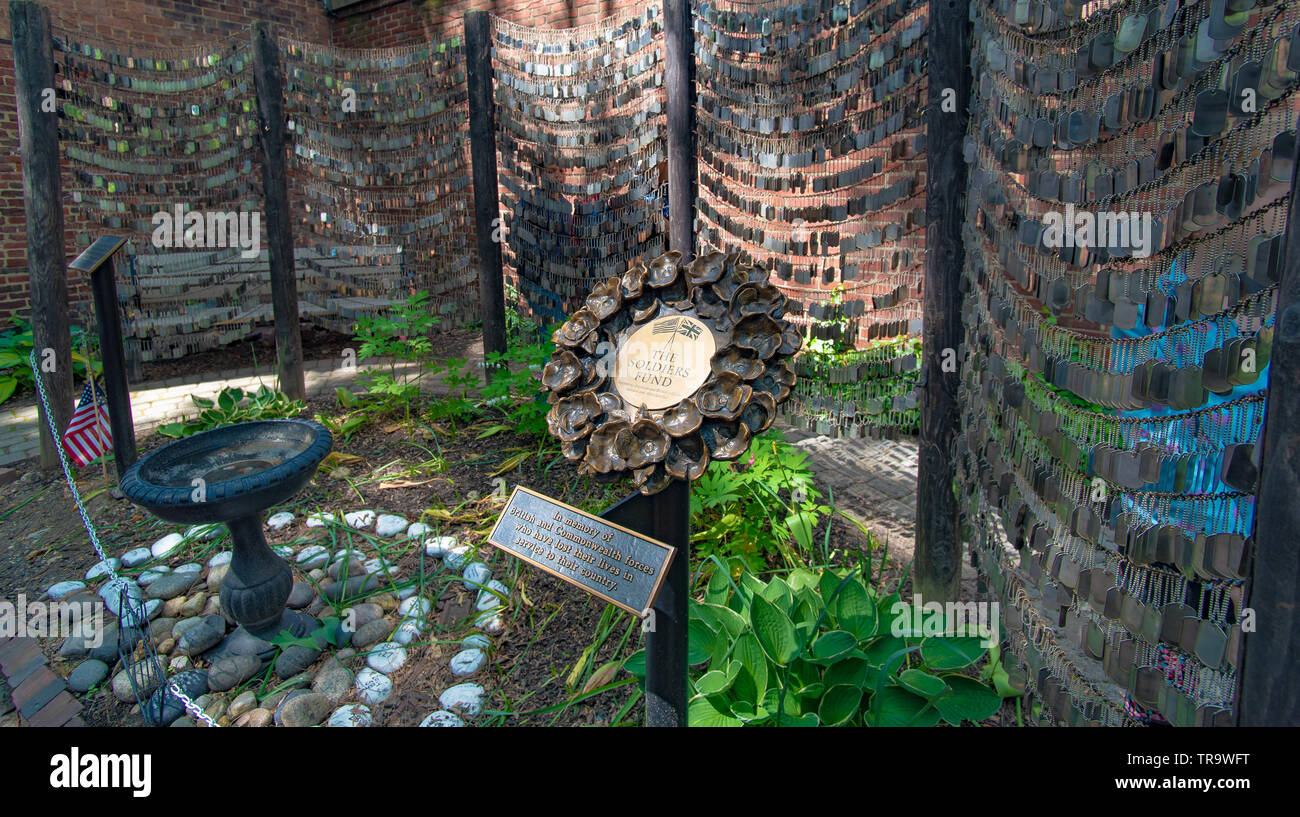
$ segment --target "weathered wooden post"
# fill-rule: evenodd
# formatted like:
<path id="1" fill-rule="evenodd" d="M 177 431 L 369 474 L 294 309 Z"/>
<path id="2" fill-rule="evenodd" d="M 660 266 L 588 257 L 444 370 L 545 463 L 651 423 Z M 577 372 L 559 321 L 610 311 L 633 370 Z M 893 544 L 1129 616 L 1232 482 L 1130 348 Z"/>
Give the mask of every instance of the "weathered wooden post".
<path id="1" fill-rule="evenodd" d="M 479 285 L 484 354 L 503 353 L 507 350 L 502 251 L 502 222 L 500 216 L 490 33 L 490 20 L 486 11 L 471 11 L 464 14 L 468 96 L 470 115 L 470 141 L 479 273 Z M 485 369 L 487 380 L 493 376 L 492 366 Z"/>
<path id="2" fill-rule="evenodd" d="M 665 83 L 666 97 L 669 221 L 669 250 L 681 253 L 683 262 L 689 262 L 694 256 L 694 214 L 697 195 L 697 159 L 695 148 L 696 91 L 694 83 L 694 40 L 692 30 L 690 0 L 665 0 Z"/>
<path id="3" fill-rule="evenodd" d="M 960 376 L 953 365 L 962 334 L 958 281 L 965 261 L 961 230 L 965 212 L 967 177 L 962 145 L 967 128 L 970 87 L 970 29 L 968 0 L 931 3 L 928 36 L 929 74 L 928 78 L 926 208 L 927 219 L 919 448 L 914 589 L 930 601 L 957 600 L 961 571 L 961 551 L 958 527 L 958 508 L 952 485 L 956 473 L 950 448 L 960 425 L 956 393 Z"/>
<path id="4" fill-rule="evenodd" d="M 49 394 L 49 403 L 57 429 L 67 429 L 73 410 L 73 370 L 69 324 L 61 182 L 59 164 L 58 125 L 50 19 L 47 8 L 25 0 L 11 0 L 10 15 L 24 200 L 33 343 Z M 42 411 L 40 419 L 41 468 L 54 468 L 59 464 L 58 448 L 60 441 L 51 437 Z"/>
<path id="5" fill-rule="evenodd" d="M 301 400 L 306 397 L 298 303 L 285 155 L 286 135 L 282 72 L 277 45 L 269 23 L 258 21 L 253 25 L 254 78 L 256 91 L 263 176 L 264 204 L 278 361 L 277 372 L 281 390 L 292 399 Z"/>
<path id="6" fill-rule="evenodd" d="M 676 553 L 652 608 L 652 617 L 646 625 L 646 726 L 687 727 L 688 669 L 690 492 L 689 482 L 674 478 L 662 492 L 648 496 L 634 493 L 602 513 L 601 518 L 644 534 L 675 548 Z"/>
<path id="7" fill-rule="evenodd" d="M 1295 694 L 1295 670 L 1300 663 L 1300 616 L 1297 611 L 1300 588 L 1300 474 L 1300 349 L 1300 211 L 1294 200 L 1300 170 L 1294 164 L 1282 272 L 1276 309 L 1277 316 L 1269 374 L 1266 414 L 1259 443 L 1262 447 L 1251 572 L 1244 604 L 1255 611 L 1255 629 L 1244 635 L 1236 719 L 1243 726 L 1300 726 L 1300 697 Z"/>
<path id="8" fill-rule="evenodd" d="M 105 236 L 97 240 L 69 265 L 70 269 L 90 274 L 103 369 L 101 381 L 104 387 L 111 432 L 115 466 L 119 481 L 138 458 L 127 381 L 127 368 L 125 359 L 114 268 L 113 256 L 127 241 L 119 237 Z"/>

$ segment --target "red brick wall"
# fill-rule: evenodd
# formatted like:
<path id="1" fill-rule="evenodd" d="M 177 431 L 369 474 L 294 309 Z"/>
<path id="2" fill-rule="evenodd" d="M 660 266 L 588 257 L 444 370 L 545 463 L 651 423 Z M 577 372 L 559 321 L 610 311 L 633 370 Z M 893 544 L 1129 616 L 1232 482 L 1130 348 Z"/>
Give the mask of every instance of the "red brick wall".
<path id="1" fill-rule="evenodd" d="M 200 42 L 235 32 L 257 19 L 266 19 L 298 37 L 323 43 L 330 39 L 330 22 L 318 0 L 51 0 L 44 4 L 51 10 L 52 26 L 91 35 L 96 39 L 137 43 L 141 52 Z M 8 3 L 0 9 L 0 331 L 7 325 L 10 315 L 27 313 L 29 284 L 26 268 L 26 240 Z M 69 217 L 65 208 L 66 247 L 70 257 L 76 255 L 75 236 L 78 229 L 88 229 Z M 89 300 L 89 291 L 78 279 L 70 282 L 70 299 L 75 303 Z M 65 167 L 64 190 L 71 184 Z"/>
<path id="2" fill-rule="evenodd" d="M 463 31 L 462 15 L 467 11 L 485 10 L 516 23 L 538 27 L 567 28 L 590 24 L 613 15 L 623 9 L 638 8 L 643 4 L 625 0 L 494 0 L 367 0 L 338 12 L 332 26 L 333 43 L 341 47 L 389 47 L 419 42 L 426 38 L 436 41 L 444 40 Z"/>

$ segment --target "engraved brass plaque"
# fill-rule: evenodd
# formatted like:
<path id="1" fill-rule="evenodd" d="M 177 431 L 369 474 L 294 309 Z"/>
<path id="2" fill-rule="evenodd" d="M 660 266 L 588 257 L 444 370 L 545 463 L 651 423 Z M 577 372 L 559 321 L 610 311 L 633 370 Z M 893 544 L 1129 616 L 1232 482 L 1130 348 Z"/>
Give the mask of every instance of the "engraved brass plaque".
<path id="1" fill-rule="evenodd" d="M 514 556 L 638 616 L 645 616 L 653 604 L 675 552 L 675 548 L 518 485 L 512 493 L 488 539 L 489 543 Z"/>

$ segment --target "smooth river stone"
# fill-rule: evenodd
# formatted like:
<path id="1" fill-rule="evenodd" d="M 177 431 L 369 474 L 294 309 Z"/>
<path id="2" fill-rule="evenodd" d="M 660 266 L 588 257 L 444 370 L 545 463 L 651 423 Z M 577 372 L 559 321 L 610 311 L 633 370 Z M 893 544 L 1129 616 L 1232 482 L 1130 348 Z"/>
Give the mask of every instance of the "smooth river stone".
<path id="1" fill-rule="evenodd" d="M 470 676 L 481 670 L 486 660 L 486 655 L 480 648 L 469 648 L 458 653 L 450 660 L 450 669 L 454 676 Z"/>
<path id="2" fill-rule="evenodd" d="M 373 705 L 378 705 L 384 701 L 390 696 L 393 686 L 391 679 L 384 674 L 366 666 L 358 672 L 355 679 L 355 686 L 358 696 L 363 702 Z"/>
<path id="3" fill-rule="evenodd" d="M 375 523 L 375 531 L 377 535 L 387 537 L 397 536 L 405 532 L 411 523 L 403 517 L 391 514 L 380 514 Z"/>
<path id="4" fill-rule="evenodd" d="M 73 580 L 59 582 L 53 585 L 46 591 L 46 595 L 52 599 L 61 599 L 79 590 L 86 588 L 86 583 L 81 581 Z"/>
<path id="5" fill-rule="evenodd" d="M 418 727 L 465 727 L 464 722 L 454 713 L 443 710 L 439 710 L 432 713 L 423 720 Z"/>
<path id="6" fill-rule="evenodd" d="M 407 660 L 406 649 L 399 644 L 387 642 L 373 650 L 367 655 L 366 664 L 379 673 L 390 674 L 400 668 Z"/>
<path id="7" fill-rule="evenodd" d="M 153 559 L 151 549 L 146 547 L 140 547 L 128 551 L 122 555 L 121 563 L 124 567 L 133 568 L 141 565 Z"/>
<path id="8" fill-rule="evenodd" d="M 375 522 L 376 514 L 373 510 L 365 509 L 346 513 L 345 512 L 344 519 L 348 526 L 354 529 L 364 529 L 369 527 Z"/>
<path id="9" fill-rule="evenodd" d="M 272 530 L 281 530 L 293 522 L 295 517 L 293 513 L 285 511 L 281 511 L 274 514 L 269 517 L 266 523 L 267 527 Z"/>
<path id="10" fill-rule="evenodd" d="M 110 574 L 118 569 L 121 565 L 121 560 L 115 557 L 111 557 L 95 564 L 86 572 L 85 577 L 86 581 L 94 580 Z"/>
<path id="11" fill-rule="evenodd" d="M 462 683 L 449 688 L 440 695 L 439 700 L 441 704 L 445 709 L 467 717 L 473 717 L 481 711 L 485 691 L 481 685 L 474 683 Z"/>
<path id="12" fill-rule="evenodd" d="M 151 553 L 154 558 L 165 558 L 183 544 L 184 539 L 180 533 L 170 533 L 161 538 L 150 547 Z"/>
<path id="13" fill-rule="evenodd" d="M 363 704 L 350 704 L 336 709 L 330 716 L 326 722 L 326 727 L 369 727 L 373 721 L 369 708 Z"/>
<path id="14" fill-rule="evenodd" d="M 487 584 L 491 577 L 491 572 L 489 567 L 485 563 L 479 562 L 473 562 L 465 567 L 462 576 L 464 585 L 467 589 L 474 590 L 480 589 Z"/>

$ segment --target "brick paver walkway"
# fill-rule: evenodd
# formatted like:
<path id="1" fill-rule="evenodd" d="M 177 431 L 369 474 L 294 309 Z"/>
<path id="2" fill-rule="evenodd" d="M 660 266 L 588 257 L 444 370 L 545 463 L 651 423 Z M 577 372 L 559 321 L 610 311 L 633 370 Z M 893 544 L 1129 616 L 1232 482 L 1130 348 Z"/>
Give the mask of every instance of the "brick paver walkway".
<path id="1" fill-rule="evenodd" d="M 257 368 L 249 367 L 214 376 L 200 382 L 181 377 L 130 387 L 130 394 L 133 419 L 137 437 L 147 436 L 159 425 L 195 416 L 198 412 L 190 396 L 213 398 L 225 387 L 256 389 L 260 384 L 275 387 L 275 370 L 270 365 Z M 40 455 L 37 408 L 33 406 L 0 410 L 0 466 L 19 463 Z M 350 386 L 360 372 L 370 368 L 387 368 L 389 364 L 381 358 L 345 369 L 339 360 L 321 360 L 304 362 L 307 397 L 330 393 L 338 386 Z M 398 371 L 415 370 L 415 364 L 399 364 Z M 433 378 L 426 378 L 426 384 L 435 385 Z M 470 350 L 471 359 L 475 359 L 475 350 Z"/>

